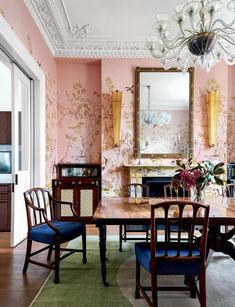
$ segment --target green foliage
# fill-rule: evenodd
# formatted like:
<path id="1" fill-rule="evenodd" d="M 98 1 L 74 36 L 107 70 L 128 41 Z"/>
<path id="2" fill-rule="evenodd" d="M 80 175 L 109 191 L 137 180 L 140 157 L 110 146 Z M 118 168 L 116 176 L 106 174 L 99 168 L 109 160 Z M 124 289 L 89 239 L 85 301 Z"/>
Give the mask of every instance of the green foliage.
<path id="1" fill-rule="evenodd" d="M 179 168 L 175 171 L 175 175 L 173 176 L 173 180 L 172 184 L 175 191 L 179 189 L 180 185 L 188 190 L 191 188 L 194 188 L 198 190 L 203 190 L 207 186 L 213 183 L 219 185 L 223 185 L 223 181 L 219 176 L 225 173 L 224 167 L 224 163 L 219 163 L 215 165 L 209 161 L 199 162 L 189 159 L 187 163 L 177 159 L 176 163 Z"/>

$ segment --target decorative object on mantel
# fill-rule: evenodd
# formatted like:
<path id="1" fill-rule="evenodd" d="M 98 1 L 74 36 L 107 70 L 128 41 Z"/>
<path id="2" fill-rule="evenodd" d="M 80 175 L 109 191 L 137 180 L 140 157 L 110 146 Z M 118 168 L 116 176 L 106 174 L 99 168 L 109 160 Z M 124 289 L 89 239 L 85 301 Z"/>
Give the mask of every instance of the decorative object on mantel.
<path id="1" fill-rule="evenodd" d="M 113 122 L 114 140 L 114 145 L 117 146 L 119 145 L 120 140 L 120 136 L 121 118 L 122 98 L 122 92 L 117 90 L 112 92 L 112 100 L 113 118 Z"/>
<path id="2" fill-rule="evenodd" d="M 217 141 L 218 120 L 219 114 L 220 93 L 220 92 L 216 90 L 214 90 L 212 91 L 207 92 L 207 97 L 206 95 L 207 100 L 208 116 L 208 144 L 209 146 L 213 146 L 216 145 Z"/>
<path id="3" fill-rule="evenodd" d="M 153 57 L 159 58 L 165 69 L 172 67 L 176 67 L 185 72 L 189 67 L 198 65 L 202 68 L 208 70 L 223 58 L 227 64 L 232 65 L 235 63 L 235 54 L 234 50 L 235 42 L 235 21 L 233 13 L 235 12 L 235 0 L 229 1 L 225 10 L 223 1 L 199 0 L 190 0 L 185 3 L 179 4 L 175 9 L 174 19 L 179 27 L 179 33 L 174 33 L 170 28 L 169 16 L 166 14 L 157 14 L 156 21 L 153 25 L 153 29 L 157 34 L 148 38 L 147 47 Z M 225 22 L 222 18 L 222 13 L 226 14 L 226 21 L 229 20 L 229 23 Z M 229 12 L 232 17 L 228 16 Z"/>
<path id="4" fill-rule="evenodd" d="M 223 185 L 223 180 L 218 177 L 226 172 L 223 167 L 225 163 L 219 163 L 215 165 L 209 161 L 199 162 L 189 159 L 186 164 L 184 161 L 178 160 L 176 161 L 178 168 L 175 172 L 172 183 L 174 190 L 178 190 L 180 186 L 184 187 L 188 191 L 192 189 L 195 196 L 195 200 L 200 202 L 203 200 L 202 197 L 206 187 L 211 184 Z"/>

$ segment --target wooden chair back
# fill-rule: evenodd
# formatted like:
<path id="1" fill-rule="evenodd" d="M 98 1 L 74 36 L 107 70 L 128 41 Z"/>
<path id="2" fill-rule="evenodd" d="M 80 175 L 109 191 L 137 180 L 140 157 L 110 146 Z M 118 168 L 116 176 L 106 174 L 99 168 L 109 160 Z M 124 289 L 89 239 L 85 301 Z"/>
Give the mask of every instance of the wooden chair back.
<path id="1" fill-rule="evenodd" d="M 229 183 L 231 184 L 226 184 L 223 188 L 223 196 L 230 197 L 235 197 L 235 183 Z"/>
<path id="2" fill-rule="evenodd" d="M 201 233 L 202 235 L 200 241 L 200 258 L 203 263 L 205 263 L 206 253 L 207 233 L 208 229 L 209 207 L 208 205 L 195 202 L 179 200 L 175 201 L 172 200 L 164 202 L 151 206 L 151 256 L 153 267 L 156 268 L 156 251 L 158 248 L 163 249 L 162 254 L 160 257 L 167 258 L 167 260 L 174 260 L 180 258 L 186 261 L 190 261 L 194 260 L 193 251 L 195 248 L 195 234 L 197 226 L 201 226 Z M 157 230 L 159 225 L 164 225 L 164 237 L 162 241 L 157 235 Z M 186 241 L 184 227 L 190 228 Z M 176 255 L 168 254 L 168 251 L 174 249 Z M 180 255 L 182 250 L 185 250 L 184 256 Z M 172 235 L 174 236 L 174 240 L 172 240 Z"/>
<path id="3" fill-rule="evenodd" d="M 45 220 L 50 221 L 55 219 L 55 210 L 53 206 L 52 198 L 50 194 L 50 191 L 42 188 L 34 188 L 25 192 L 24 195 L 28 225 L 28 229 L 30 229 L 35 226 L 41 225 L 41 224 L 45 223 Z"/>
<path id="4" fill-rule="evenodd" d="M 168 185 L 164 185 L 164 196 L 165 198 L 180 197 L 184 197 L 188 196 L 188 194 L 186 190 L 184 189 L 186 188 L 180 187 L 176 192 L 173 188 L 172 184 L 166 184 Z"/>

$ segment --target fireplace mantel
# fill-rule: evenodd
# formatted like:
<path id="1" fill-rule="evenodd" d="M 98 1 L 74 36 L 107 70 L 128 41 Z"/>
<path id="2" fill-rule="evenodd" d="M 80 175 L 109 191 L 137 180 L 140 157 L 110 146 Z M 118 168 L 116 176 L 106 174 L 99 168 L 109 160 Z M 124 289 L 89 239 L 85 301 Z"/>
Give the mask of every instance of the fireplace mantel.
<path id="1" fill-rule="evenodd" d="M 139 164 L 137 165 L 124 165 L 123 167 L 127 169 L 129 172 L 129 179 L 130 183 L 142 183 L 142 178 L 145 177 L 172 177 L 174 174 L 177 167 L 176 165 L 152 165 L 154 164 L 144 165 Z"/>

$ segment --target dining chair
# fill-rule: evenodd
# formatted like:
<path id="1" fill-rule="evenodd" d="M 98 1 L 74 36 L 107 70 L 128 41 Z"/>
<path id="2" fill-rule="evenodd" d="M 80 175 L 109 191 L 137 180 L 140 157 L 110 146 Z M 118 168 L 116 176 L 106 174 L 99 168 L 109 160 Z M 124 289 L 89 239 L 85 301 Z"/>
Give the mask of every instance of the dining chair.
<path id="1" fill-rule="evenodd" d="M 190 291 L 191 297 L 194 297 L 195 293 L 198 295 L 201 307 L 206 307 L 206 272 L 205 268 L 207 235 L 208 228 L 209 206 L 201 203 L 183 200 L 169 200 L 151 206 L 151 231 L 150 242 L 139 242 L 135 243 L 136 266 L 136 286 L 135 297 L 140 299 L 140 293 L 142 294 L 149 306 L 158 307 L 158 291 L 167 291 L 171 290 L 180 291 L 185 290 Z M 191 282 L 185 283 L 185 287 L 179 286 L 170 287 L 166 286 L 162 287 L 158 286 L 158 275 L 180 275 L 187 276 Z M 143 285 L 140 279 L 141 273 L 141 267 L 151 274 L 151 286 Z M 171 241 L 171 225 L 178 225 L 177 241 Z M 182 240 L 183 235 L 182 230 L 185 225 L 190 226 L 190 235 L 187 241 Z M 200 241 L 195 240 L 194 232 L 196 231 L 196 225 L 201 225 L 202 232 Z M 158 238 L 157 231 L 159 224 L 165 226 L 165 232 L 163 238 Z M 195 282 L 195 276 L 198 276 L 199 284 L 199 290 Z"/>
<path id="2" fill-rule="evenodd" d="M 119 228 L 119 251 L 122 252 L 122 244 L 123 240 L 125 242 L 129 240 L 143 240 L 148 241 L 149 239 L 149 225 L 120 225 Z M 131 183 L 133 184 L 129 184 L 124 187 L 124 196 L 127 197 L 140 198 L 144 195 L 145 197 L 149 197 L 149 187 L 147 184 Z M 140 233 L 145 234 L 145 236 L 130 236 L 131 233 L 133 235 L 133 233 Z"/>
<path id="3" fill-rule="evenodd" d="M 169 196 L 169 198 L 178 197 L 184 197 L 188 196 L 188 193 L 185 188 L 181 187 L 176 191 L 173 189 L 173 187 L 171 183 L 169 184 L 164 185 L 164 198 L 168 198 Z"/>
<path id="4" fill-rule="evenodd" d="M 222 196 L 225 197 L 235 197 L 235 183 L 229 183 L 225 185 L 222 188 Z M 229 226 L 225 225 L 227 226 L 224 226 L 224 231 L 227 233 L 229 230 Z M 220 195 L 219 191 L 218 192 Z"/>
<path id="5" fill-rule="evenodd" d="M 183 187 L 179 187 L 179 189 L 175 191 L 172 184 L 170 183 L 171 184 L 164 185 L 164 198 L 167 199 L 171 199 L 177 197 L 175 198 L 181 197 L 185 197 L 189 196 L 189 192 Z M 172 225 L 171 229 L 172 233 L 175 229 L 176 233 L 178 230 L 178 226 L 176 225 Z M 184 230 L 185 234 L 188 235 L 189 235 L 189 228 L 186 226 Z M 164 229 L 164 225 L 159 225 L 158 228 L 159 228 L 158 230 Z M 174 240 L 174 238 L 171 239 Z"/>
<path id="6" fill-rule="evenodd" d="M 34 188 L 24 192 L 24 195 L 28 225 L 27 246 L 23 272 L 25 274 L 30 263 L 48 268 L 54 270 L 54 283 L 59 283 L 60 279 L 59 272 L 60 261 L 75 252 L 79 252 L 82 253 L 83 259 L 83 263 L 87 263 L 86 252 L 86 228 L 84 223 L 74 211 L 72 203 L 69 202 L 59 201 L 55 199 L 51 196 L 50 191 L 42 188 Z M 73 249 L 64 247 L 64 243 L 66 243 L 80 236 L 82 237 L 82 249 Z M 32 257 L 48 249 L 47 259 L 47 263 L 43 263 L 31 258 Z M 32 252 L 32 245 L 33 241 L 45 244 L 47 245 Z M 60 215 L 63 210 L 69 215 L 68 210 L 72 211 L 68 220 L 61 220 Z M 51 255 L 54 250 L 54 261 L 51 262 Z"/>

